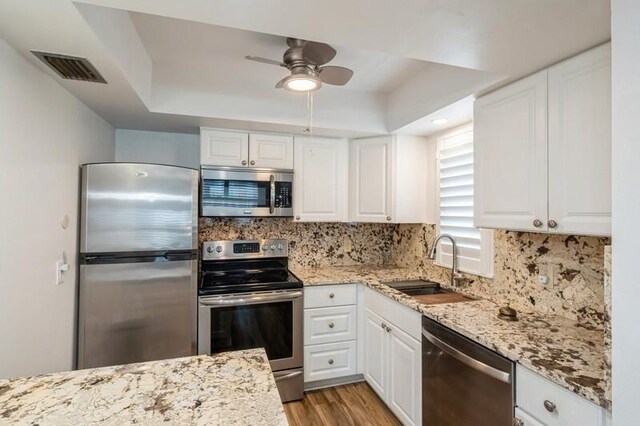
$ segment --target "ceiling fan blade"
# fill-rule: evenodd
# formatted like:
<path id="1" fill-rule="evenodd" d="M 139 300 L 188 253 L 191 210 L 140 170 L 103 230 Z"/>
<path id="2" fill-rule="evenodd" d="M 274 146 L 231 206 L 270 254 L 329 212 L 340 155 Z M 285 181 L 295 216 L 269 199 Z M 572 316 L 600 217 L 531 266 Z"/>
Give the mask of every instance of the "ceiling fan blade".
<path id="1" fill-rule="evenodd" d="M 333 59 L 336 54 L 336 50 L 329 45 L 324 43 L 315 42 L 311 41 L 307 41 L 304 46 L 302 51 L 302 55 L 305 60 L 310 63 L 317 66 L 323 65 L 327 63 Z"/>
<path id="2" fill-rule="evenodd" d="M 277 61 L 260 57 L 252 56 L 248 55 L 244 57 L 246 58 L 245 59 L 253 61 L 267 64 L 280 66 L 285 67 L 286 67 L 286 65 L 279 61 Z"/>
<path id="3" fill-rule="evenodd" d="M 275 88 L 282 88 L 284 84 L 285 80 L 290 76 L 286 76 L 288 77 L 285 77 L 276 83 Z"/>
<path id="4" fill-rule="evenodd" d="M 319 76 L 323 83 L 334 85 L 342 86 L 349 82 L 353 75 L 353 71 L 347 68 L 336 66 L 325 66 L 327 67 L 322 67 L 318 70 Z"/>

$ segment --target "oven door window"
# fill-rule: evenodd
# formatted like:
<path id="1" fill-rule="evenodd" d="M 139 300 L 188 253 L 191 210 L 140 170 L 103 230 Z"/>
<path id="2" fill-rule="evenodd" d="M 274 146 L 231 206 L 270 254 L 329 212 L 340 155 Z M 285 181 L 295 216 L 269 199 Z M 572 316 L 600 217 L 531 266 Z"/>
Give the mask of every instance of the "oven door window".
<path id="1" fill-rule="evenodd" d="M 269 207 L 269 191 L 270 183 L 266 181 L 232 180 L 204 179 L 202 185 L 202 204 L 205 206 L 239 208 L 258 208 Z"/>
<path id="2" fill-rule="evenodd" d="M 289 358 L 293 356 L 293 302 L 287 301 L 255 305 L 222 307 L 212 308 L 210 312 L 211 316 L 211 353 L 264 347 L 270 360 Z"/>

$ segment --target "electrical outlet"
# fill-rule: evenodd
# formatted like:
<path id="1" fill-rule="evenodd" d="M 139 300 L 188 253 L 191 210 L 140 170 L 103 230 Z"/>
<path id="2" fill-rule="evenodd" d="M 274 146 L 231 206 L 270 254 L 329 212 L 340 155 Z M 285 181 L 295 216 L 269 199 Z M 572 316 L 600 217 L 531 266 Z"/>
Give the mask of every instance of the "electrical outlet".
<path id="1" fill-rule="evenodd" d="M 548 288 L 553 288 L 555 283 L 554 282 L 554 266 L 551 262 L 546 264 L 542 264 L 538 265 L 539 272 L 538 277 L 538 283 L 543 285 Z"/>

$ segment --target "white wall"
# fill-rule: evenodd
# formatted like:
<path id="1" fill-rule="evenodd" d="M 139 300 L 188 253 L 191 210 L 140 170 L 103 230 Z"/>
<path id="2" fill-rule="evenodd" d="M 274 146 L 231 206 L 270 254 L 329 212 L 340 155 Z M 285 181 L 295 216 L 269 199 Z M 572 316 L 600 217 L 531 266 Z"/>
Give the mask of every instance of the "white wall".
<path id="1" fill-rule="evenodd" d="M 133 162 L 142 162 L 174 165 L 198 169 L 200 165 L 200 148 L 199 135 L 193 134 L 172 133 L 117 129 L 115 134 L 116 142 L 115 155 L 116 161 Z"/>
<path id="2" fill-rule="evenodd" d="M 638 267 L 638 254 L 640 247 L 640 135 L 638 124 L 640 112 L 640 2 L 636 0 L 612 0 L 612 145 L 613 176 L 612 211 L 612 324 L 613 348 L 612 352 L 613 394 L 613 421 L 616 426 L 637 424 L 640 417 L 640 405 L 638 401 L 638 390 L 640 386 L 640 369 L 637 364 L 640 357 L 640 322 L 638 318 L 638 304 L 640 300 L 640 271 Z"/>
<path id="3" fill-rule="evenodd" d="M 41 70 L 32 65 L 7 43 L 0 39 L 0 220 L 2 224 L 0 240 L 0 378 L 67 370 L 73 367 L 75 330 L 79 171 L 79 165 L 86 162 L 112 161 L 114 157 L 114 129 Z M 55 263 L 63 257 L 63 252 L 67 253 L 70 269 L 63 284 L 55 286 Z M 60 224 L 66 214 L 71 220 L 65 231 Z"/>

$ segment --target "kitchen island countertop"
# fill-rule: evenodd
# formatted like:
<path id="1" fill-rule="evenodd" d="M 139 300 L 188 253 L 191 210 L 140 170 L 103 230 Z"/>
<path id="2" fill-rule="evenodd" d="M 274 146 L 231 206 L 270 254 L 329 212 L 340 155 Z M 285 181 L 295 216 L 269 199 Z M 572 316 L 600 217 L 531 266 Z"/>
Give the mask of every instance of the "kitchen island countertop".
<path id="1" fill-rule="evenodd" d="M 35 425 L 90 425 L 157 424 L 180 425 L 188 424 L 227 425 L 286 425 L 287 421 L 266 354 L 263 349 L 253 349 L 206 356 L 196 356 L 42 375 L 0 381 L 0 424 Z"/>

